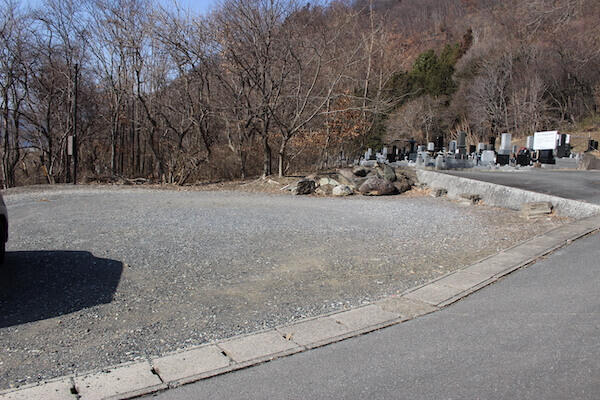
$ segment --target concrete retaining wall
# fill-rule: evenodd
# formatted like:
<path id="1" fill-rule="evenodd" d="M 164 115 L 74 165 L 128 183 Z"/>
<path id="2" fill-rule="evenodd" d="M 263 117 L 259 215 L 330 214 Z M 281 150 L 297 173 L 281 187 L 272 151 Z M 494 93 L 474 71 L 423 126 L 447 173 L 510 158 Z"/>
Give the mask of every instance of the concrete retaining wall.
<path id="1" fill-rule="evenodd" d="M 431 188 L 442 188 L 448 190 L 448 198 L 457 198 L 464 193 L 477 194 L 481 196 L 482 201 L 489 205 L 516 210 L 520 210 L 523 203 L 530 202 L 539 202 L 544 201 L 551 202 L 557 215 L 580 219 L 600 214 L 600 206 L 576 200 L 567 199 L 560 197 L 525 190 L 491 183 L 424 170 L 417 170 L 417 177 L 420 183 L 424 183 Z"/>

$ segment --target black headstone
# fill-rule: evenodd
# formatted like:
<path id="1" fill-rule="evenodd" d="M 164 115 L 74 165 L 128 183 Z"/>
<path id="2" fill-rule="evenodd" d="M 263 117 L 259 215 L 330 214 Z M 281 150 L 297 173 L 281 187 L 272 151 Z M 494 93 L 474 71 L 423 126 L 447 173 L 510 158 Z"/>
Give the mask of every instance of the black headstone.
<path id="1" fill-rule="evenodd" d="M 435 152 L 438 152 L 442 150 L 443 148 L 444 143 L 444 139 L 443 135 L 440 135 L 436 137 L 434 142 L 435 144 Z"/>
<path id="2" fill-rule="evenodd" d="M 415 150 L 416 141 L 413 139 L 409 140 L 409 142 L 410 148 L 409 153 L 415 153 L 416 148 Z"/>
<path id="3" fill-rule="evenodd" d="M 508 165 L 510 160 L 510 155 L 506 154 L 497 154 L 496 156 L 496 160 L 497 164 L 502 165 L 500 166 L 507 165 Z"/>
<path id="4" fill-rule="evenodd" d="M 540 150 L 539 153 L 538 160 L 540 163 L 547 164 L 555 164 L 555 159 L 553 154 L 553 150 Z"/>
<path id="5" fill-rule="evenodd" d="M 531 160 L 529 152 L 528 151 L 526 152 L 520 152 L 516 157 L 516 163 L 520 166 L 529 166 L 530 164 L 530 160 Z"/>

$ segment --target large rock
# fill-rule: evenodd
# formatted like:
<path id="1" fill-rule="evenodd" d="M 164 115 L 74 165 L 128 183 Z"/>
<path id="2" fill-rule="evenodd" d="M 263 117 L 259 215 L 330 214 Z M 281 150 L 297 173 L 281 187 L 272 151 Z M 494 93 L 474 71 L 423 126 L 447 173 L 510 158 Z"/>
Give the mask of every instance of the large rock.
<path id="1" fill-rule="evenodd" d="M 350 186 L 353 190 L 353 191 L 358 189 L 362 183 L 366 180 L 366 177 L 358 177 L 353 173 L 352 169 L 346 168 L 338 170 L 336 177 L 336 179 L 340 184 Z"/>
<path id="2" fill-rule="evenodd" d="M 352 182 L 355 177 L 354 173 L 353 173 L 352 169 L 348 168 L 342 168 L 337 171 L 337 180 L 343 183 L 344 184 L 348 184 L 344 182 L 345 181 Z"/>
<path id="3" fill-rule="evenodd" d="M 303 180 L 298 181 L 295 188 L 292 192 L 296 195 L 305 195 L 314 193 L 315 190 L 317 186 L 315 181 L 311 179 L 301 179 Z"/>
<path id="4" fill-rule="evenodd" d="M 379 168 L 369 170 L 366 176 L 366 178 L 375 177 L 379 177 L 377 178 L 383 179 L 383 171 L 382 169 L 378 167 Z"/>
<path id="5" fill-rule="evenodd" d="M 406 180 L 411 186 L 414 186 L 417 182 L 417 178 L 415 170 L 411 168 L 404 168 L 400 167 L 395 169 L 396 178 L 398 181 L 402 181 Z"/>
<path id="6" fill-rule="evenodd" d="M 397 181 L 396 180 L 396 174 L 394 169 L 388 165 L 384 165 L 383 168 L 383 178 L 388 181 L 391 182 Z"/>
<path id="7" fill-rule="evenodd" d="M 334 187 L 333 185 L 326 184 L 324 185 L 320 185 L 315 191 L 316 194 L 321 195 L 327 196 L 331 195 Z"/>
<path id="8" fill-rule="evenodd" d="M 358 177 L 354 179 L 354 189 L 356 190 L 365 182 L 370 178 L 366 177 L 359 178 Z M 351 186 L 353 186 L 352 185 L 348 185 Z"/>
<path id="9" fill-rule="evenodd" d="M 359 188 L 359 192 L 366 195 L 374 195 L 374 196 L 395 194 L 397 190 L 392 183 L 381 178 L 374 176 L 367 179 Z"/>
<path id="10" fill-rule="evenodd" d="M 337 197 L 352 195 L 354 192 L 352 188 L 350 186 L 346 185 L 339 185 L 335 187 L 334 187 L 332 191 L 332 195 L 335 196 L 339 196 Z"/>
<path id="11" fill-rule="evenodd" d="M 356 176 L 361 177 L 366 177 L 369 172 L 370 171 L 366 168 L 362 167 L 355 167 L 353 170 L 353 174 Z"/>
<path id="12" fill-rule="evenodd" d="M 353 180 L 348 179 L 344 176 L 340 174 L 341 175 L 338 175 L 336 180 L 341 184 L 339 185 L 345 185 L 351 187 L 354 191 L 357 187 L 356 182 Z"/>
<path id="13" fill-rule="evenodd" d="M 322 186 L 329 185 L 334 186 L 338 186 L 340 183 L 334 179 L 333 179 L 329 177 L 321 177 L 319 180 L 319 185 Z"/>
<path id="14" fill-rule="evenodd" d="M 408 181 L 409 180 L 398 180 L 395 182 L 393 182 L 393 186 L 397 189 L 397 193 L 403 193 L 407 191 L 411 190 L 412 186 Z"/>

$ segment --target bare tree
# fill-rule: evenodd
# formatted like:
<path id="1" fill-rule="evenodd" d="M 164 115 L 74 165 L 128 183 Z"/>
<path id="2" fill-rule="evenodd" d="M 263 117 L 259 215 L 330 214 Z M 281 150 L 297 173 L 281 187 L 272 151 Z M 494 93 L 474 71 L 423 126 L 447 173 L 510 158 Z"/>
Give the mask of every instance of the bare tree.
<path id="1" fill-rule="evenodd" d="M 28 92 L 28 81 L 29 77 L 27 64 L 30 59 L 28 55 L 29 44 L 26 32 L 27 21 L 25 16 L 19 8 L 18 3 L 11 1 L 5 1 L 2 7 L 2 14 L 0 14 L 0 131 L 2 159 L 2 176 L 4 188 L 15 186 L 15 169 L 22 156 L 22 108 Z"/>
<path id="2" fill-rule="evenodd" d="M 503 131 L 507 130 L 509 126 L 509 112 L 508 108 L 509 96 L 509 86 L 513 69 L 512 63 L 513 61 L 512 54 L 508 53 L 494 59 L 493 58 L 482 60 L 480 67 L 480 74 L 472 82 L 468 96 L 471 118 L 481 129 L 486 129 L 493 134 L 497 135 Z"/>
<path id="3" fill-rule="evenodd" d="M 289 48 L 282 43 L 280 37 L 284 21 L 297 7 L 295 2 L 279 0 L 227 0 L 220 4 L 220 10 L 214 16 L 215 29 L 222 60 L 221 64 L 228 74 L 235 77 L 235 82 L 243 82 L 248 89 L 243 91 L 247 108 L 253 115 L 253 119 L 260 123 L 258 130 L 263 146 L 263 176 L 271 175 L 272 169 L 271 160 L 272 156 L 269 140 L 273 122 L 273 110 L 277 109 L 282 99 L 283 86 L 291 71 L 292 55 Z M 224 85 L 231 91 L 239 92 L 230 85 Z"/>
<path id="4" fill-rule="evenodd" d="M 318 118 L 332 113 L 331 103 L 344 92 L 351 68 L 357 62 L 362 44 L 346 47 L 340 51 L 344 26 L 336 26 L 334 30 L 326 21 L 327 17 L 320 8 L 311 10 L 306 8 L 289 17 L 284 25 L 279 39 L 290 54 L 289 72 L 282 83 L 281 100 L 271 111 L 281 136 L 281 141 L 279 149 L 278 168 L 279 176 L 283 176 L 287 148 L 291 139 Z M 343 111 L 337 108 L 335 112 Z M 365 107 L 363 102 L 363 112 Z"/>

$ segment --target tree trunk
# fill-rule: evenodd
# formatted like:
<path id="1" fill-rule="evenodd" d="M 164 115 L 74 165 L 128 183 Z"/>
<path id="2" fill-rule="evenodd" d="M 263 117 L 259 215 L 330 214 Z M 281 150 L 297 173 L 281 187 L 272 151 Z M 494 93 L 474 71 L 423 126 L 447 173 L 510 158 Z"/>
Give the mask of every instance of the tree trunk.
<path id="1" fill-rule="evenodd" d="M 278 164 L 278 173 L 279 177 L 283 177 L 284 175 L 284 163 L 286 154 L 287 146 L 289 140 L 289 136 L 284 136 L 282 137 L 282 141 L 280 147 L 278 157 L 279 155 Z"/>
<path id="2" fill-rule="evenodd" d="M 263 177 L 270 176 L 272 173 L 271 162 L 272 158 L 270 144 L 269 146 L 268 139 L 268 135 L 264 133 L 263 138 L 263 150 L 264 154 L 263 171 Z"/>
<path id="3" fill-rule="evenodd" d="M 247 156 L 246 152 L 240 149 L 239 153 L 240 167 L 240 171 L 241 179 L 245 179 L 247 175 L 246 166 L 246 160 Z"/>

